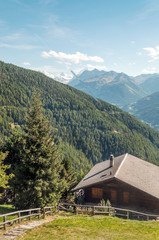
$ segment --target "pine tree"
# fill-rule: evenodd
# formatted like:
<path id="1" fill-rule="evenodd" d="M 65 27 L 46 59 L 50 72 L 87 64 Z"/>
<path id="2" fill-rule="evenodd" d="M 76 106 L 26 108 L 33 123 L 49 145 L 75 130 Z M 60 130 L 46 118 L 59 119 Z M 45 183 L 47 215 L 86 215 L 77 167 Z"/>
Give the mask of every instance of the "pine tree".
<path id="1" fill-rule="evenodd" d="M 71 202 L 69 201 L 74 200 L 74 195 L 71 191 L 71 190 L 75 185 L 77 181 L 76 175 L 73 170 L 72 167 L 72 165 L 70 159 L 67 157 L 66 157 L 62 160 L 62 164 L 63 168 L 62 169 L 61 174 L 60 174 L 62 179 L 64 178 L 66 181 L 67 185 L 65 185 L 65 189 L 63 193 L 62 192 L 62 197 L 61 197 L 63 201 L 66 201 Z"/>
<path id="2" fill-rule="evenodd" d="M 8 153 L 6 151 L 5 153 L 1 152 L 0 153 L 0 188 L 4 188 L 3 189 L 8 187 L 8 183 L 9 179 L 11 179 L 13 176 L 13 174 L 9 174 L 9 175 L 6 173 L 7 169 L 11 168 L 10 167 L 9 165 L 5 165 L 4 163 L 4 159 L 5 159 Z M 0 195 L 1 197 L 1 193 Z"/>
<path id="3" fill-rule="evenodd" d="M 24 133 L 21 135 L 13 136 L 12 139 L 13 140 L 10 144 L 10 159 L 12 159 L 12 170 L 15 176 L 11 184 L 14 191 L 15 199 L 15 206 L 21 208 L 42 207 L 51 204 L 55 204 L 61 198 L 61 193 L 65 187 L 65 181 L 60 178 L 61 166 L 59 160 L 58 150 L 53 138 L 51 135 L 51 131 L 45 118 L 43 114 L 43 109 L 41 105 L 41 101 L 37 95 L 34 95 L 31 104 L 26 120 L 26 124 L 24 128 Z"/>

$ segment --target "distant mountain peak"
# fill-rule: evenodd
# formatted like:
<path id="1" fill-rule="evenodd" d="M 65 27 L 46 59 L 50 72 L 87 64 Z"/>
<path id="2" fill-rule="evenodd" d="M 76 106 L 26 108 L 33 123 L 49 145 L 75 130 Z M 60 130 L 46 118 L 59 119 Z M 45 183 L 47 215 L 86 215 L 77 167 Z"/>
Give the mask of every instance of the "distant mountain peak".
<path id="1" fill-rule="evenodd" d="M 121 107 L 127 104 L 135 101 L 144 96 L 145 96 L 145 94 L 140 87 L 136 85 L 133 78 L 122 72 L 118 73 L 114 71 L 109 71 L 109 72 L 102 70 L 94 69 L 92 70 L 86 70 L 84 71 L 76 77 L 73 78 L 68 84 L 91 95 L 96 98 L 99 98 L 103 100 Z"/>
<path id="2" fill-rule="evenodd" d="M 54 79 L 62 83 L 68 84 L 67 83 L 72 80 L 73 76 L 65 73 L 63 72 L 59 74 L 54 77 Z"/>

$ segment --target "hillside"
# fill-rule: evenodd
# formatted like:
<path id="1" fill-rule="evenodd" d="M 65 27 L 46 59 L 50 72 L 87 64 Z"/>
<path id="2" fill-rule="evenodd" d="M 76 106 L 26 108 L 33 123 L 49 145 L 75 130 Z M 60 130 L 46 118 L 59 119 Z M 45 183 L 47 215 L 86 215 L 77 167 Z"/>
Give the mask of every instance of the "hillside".
<path id="1" fill-rule="evenodd" d="M 91 165 L 108 158 L 112 152 L 116 156 L 127 152 L 159 165 L 159 132 L 152 129 L 148 126 L 142 123 L 134 117 L 116 107 L 101 100 L 96 100 L 92 97 L 82 92 L 71 87 L 55 81 L 41 73 L 24 69 L 13 65 L 0 62 L 0 129 L 2 137 L 10 135 L 11 131 L 17 124 L 19 125 L 23 124 L 24 117 L 28 103 L 34 89 L 41 94 L 41 96 L 45 111 L 53 128 L 54 133 L 61 143 L 61 147 L 63 154 L 69 155 L 72 161 L 74 169 L 77 171 L 82 170 L 86 173 Z"/>
<path id="2" fill-rule="evenodd" d="M 151 73 L 153 74 L 144 74 L 138 75 L 135 77 L 133 77 L 134 82 L 138 85 L 144 84 L 144 82 L 148 81 L 146 80 L 151 81 L 151 79 L 156 79 L 154 78 L 159 77 L 159 74 L 155 73 Z"/>
<path id="3" fill-rule="evenodd" d="M 141 99 L 135 103 L 125 106 L 124 110 L 125 110 L 134 115 L 143 121 L 149 124 L 156 129 L 159 129 L 159 92 L 156 92 L 148 96 Z"/>
<path id="4" fill-rule="evenodd" d="M 127 103 L 131 103 L 137 100 L 146 95 L 146 94 L 139 85 L 136 84 L 133 78 L 123 73 L 118 73 L 111 71 L 109 72 L 96 70 L 89 71 L 85 71 L 76 77 L 72 78 L 74 79 L 68 83 L 71 87 L 72 86 L 89 94 L 96 98 L 100 98 L 101 99 L 117 106 L 121 107 L 127 104 Z"/>
<path id="5" fill-rule="evenodd" d="M 148 93 L 147 95 L 151 94 L 157 91 L 159 91 L 159 74 L 155 73 L 157 74 L 153 74 L 149 75 L 150 74 L 144 75 L 144 80 L 140 85 L 141 88 Z"/>

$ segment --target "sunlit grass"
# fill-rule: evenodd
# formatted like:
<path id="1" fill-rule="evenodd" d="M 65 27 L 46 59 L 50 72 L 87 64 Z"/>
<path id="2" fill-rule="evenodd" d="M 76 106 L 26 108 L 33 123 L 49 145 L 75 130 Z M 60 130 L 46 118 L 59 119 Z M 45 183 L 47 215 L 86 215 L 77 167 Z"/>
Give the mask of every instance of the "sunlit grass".
<path id="1" fill-rule="evenodd" d="M 120 218 L 115 218 L 100 216 L 89 217 L 89 216 L 60 216 L 51 222 L 28 232 L 19 238 L 20 239 L 29 240 L 34 239 L 43 240 L 41 239 L 50 240 L 62 240 L 66 239 L 70 240 L 77 239 L 81 240 L 86 239 L 86 240 L 91 239 L 96 239 L 118 240 L 122 239 L 133 240 L 148 240 L 159 239 L 159 222 L 154 221 L 148 222 L 128 220 L 118 219 Z"/>

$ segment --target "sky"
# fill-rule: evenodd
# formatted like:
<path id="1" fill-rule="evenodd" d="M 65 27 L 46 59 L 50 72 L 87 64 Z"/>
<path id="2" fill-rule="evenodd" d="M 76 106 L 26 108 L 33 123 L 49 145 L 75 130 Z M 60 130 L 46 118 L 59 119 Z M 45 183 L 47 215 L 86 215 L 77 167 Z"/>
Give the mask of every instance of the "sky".
<path id="1" fill-rule="evenodd" d="M 100 70 L 110 71 L 123 72 L 131 76 L 142 74 L 159 72 L 159 0 L 60 0 L 1 0 L 0 15 L 0 60 L 5 62 L 14 64 L 26 68 L 40 71 L 51 77 L 58 75 L 62 72 L 69 78 L 72 69 L 76 74 L 85 69 L 91 70 L 96 68 Z"/>

